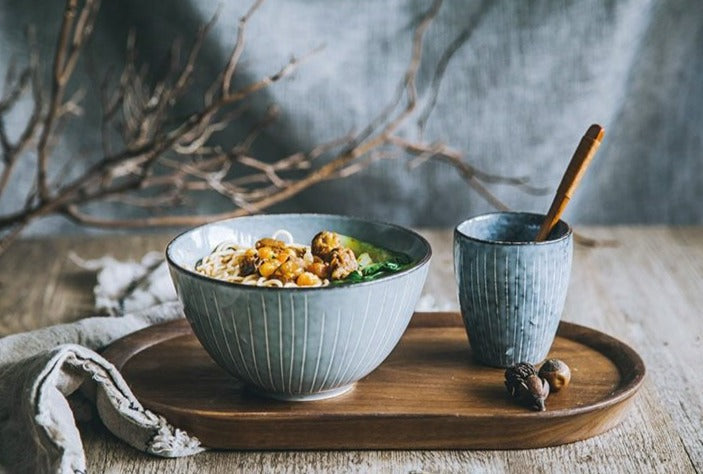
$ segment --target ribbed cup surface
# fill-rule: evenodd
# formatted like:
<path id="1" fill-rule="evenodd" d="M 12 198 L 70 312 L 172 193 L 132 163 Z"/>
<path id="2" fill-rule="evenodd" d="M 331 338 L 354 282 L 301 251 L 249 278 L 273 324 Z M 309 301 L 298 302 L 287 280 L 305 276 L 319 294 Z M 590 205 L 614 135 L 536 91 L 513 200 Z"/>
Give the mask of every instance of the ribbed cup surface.
<path id="1" fill-rule="evenodd" d="M 506 367 L 519 362 L 538 363 L 546 357 L 554 339 L 563 309 L 569 280 L 572 256 L 572 239 L 570 229 L 562 222 L 546 242 L 534 243 L 529 241 L 541 222 L 542 216 L 523 213 L 498 213 L 478 217 L 482 222 L 468 221 L 457 227 L 455 234 L 455 270 L 459 291 L 460 305 L 474 355 L 479 361 L 492 366 Z M 503 240 L 507 236 L 518 242 Z"/>

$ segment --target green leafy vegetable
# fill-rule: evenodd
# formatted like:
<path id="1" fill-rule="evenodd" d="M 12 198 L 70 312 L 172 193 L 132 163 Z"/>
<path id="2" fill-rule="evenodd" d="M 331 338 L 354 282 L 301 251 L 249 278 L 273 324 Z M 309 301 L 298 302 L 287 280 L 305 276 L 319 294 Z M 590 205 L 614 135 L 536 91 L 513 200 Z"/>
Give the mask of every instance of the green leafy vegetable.
<path id="1" fill-rule="evenodd" d="M 412 264 L 412 259 L 408 256 L 398 252 L 394 252 L 354 238 L 339 234 L 341 244 L 351 249 L 357 258 L 359 265 L 359 269 L 348 275 L 344 280 L 340 280 L 339 283 L 355 283 L 375 280 L 381 277 L 389 274 L 398 272 L 408 267 Z"/>
<path id="2" fill-rule="evenodd" d="M 379 247 L 367 242 L 361 241 L 355 238 L 338 233 L 340 242 L 343 246 L 351 249 L 358 258 L 366 252 L 373 262 L 395 261 L 397 258 L 402 257 L 408 260 L 407 256 Z"/>

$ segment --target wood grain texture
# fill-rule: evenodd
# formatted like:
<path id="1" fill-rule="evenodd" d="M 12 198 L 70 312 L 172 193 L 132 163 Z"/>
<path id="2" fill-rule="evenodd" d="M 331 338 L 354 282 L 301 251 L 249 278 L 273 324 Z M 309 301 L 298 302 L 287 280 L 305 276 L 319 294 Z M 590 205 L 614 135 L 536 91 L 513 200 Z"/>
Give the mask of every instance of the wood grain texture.
<path id="1" fill-rule="evenodd" d="M 588 440 L 552 448 L 510 451 L 328 451 L 235 452 L 211 451 L 190 458 L 162 459 L 140 453 L 116 440 L 96 421 L 81 426 L 90 472 L 150 473 L 231 472 L 468 472 L 475 471 L 491 473 L 532 471 L 541 472 L 670 472 L 685 473 L 703 471 L 703 379 L 697 370 L 703 350 L 703 318 L 699 317 L 703 299 L 703 228 L 629 227 L 577 228 L 586 235 L 620 241 L 618 248 L 577 248 L 564 319 L 605 331 L 633 346 L 643 356 L 649 374 L 632 408 L 623 423 L 607 433 Z M 169 238 L 163 235 L 24 240 L 0 259 L 0 335 L 35 328 L 91 314 L 93 277 L 65 260 L 69 249 L 84 257 L 96 257 L 108 253 L 120 258 L 137 258 L 149 250 L 162 250 Z M 432 244 L 434 255 L 426 290 L 431 290 L 431 298 L 443 309 L 458 308 L 451 267 L 451 230 L 422 232 Z M 58 270 L 50 275 L 41 274 L 56 264 Z"/>
<path id="2" fill-rule="evenodd" d="M 566 208 L 592 160 L 600 146 L 604 134 L 604 130 L 599 124 L 593 124 L 589 128 L 580 141 L 565 171 L 552 203 L 538 232 L 535 241 L 540 242 L 545 240 L 561 217 Z"/>
<path id="3" fill-rule="evenodd" d="M 178 320 L 144 329 L 112 343 L 102 354 L 120 370 L 133 391 L 143 404 L 200 439 L 205 446 L 228 449 L 509 449 L 554 446 L 591 437 L 609 430 L 621 421 L 644 377 L 644 364 L 636 352 L 616 339 L 583 326 L 562 322 L 549 356 L 568 361 L 574 375 L 569 389 L 548 397 L 548 412 L 535 412 L 512 403 L 503 385 L 503 370 L 480 365 L 473 359 L 460 313 L 416 313 L 398 346 L 382 365 L 358 383 L 350 393 L 329 400 L 302 403 L 267 400 L 251 394 L 242 383 L 217 366 L 202 347 L 185 320 Z"/>

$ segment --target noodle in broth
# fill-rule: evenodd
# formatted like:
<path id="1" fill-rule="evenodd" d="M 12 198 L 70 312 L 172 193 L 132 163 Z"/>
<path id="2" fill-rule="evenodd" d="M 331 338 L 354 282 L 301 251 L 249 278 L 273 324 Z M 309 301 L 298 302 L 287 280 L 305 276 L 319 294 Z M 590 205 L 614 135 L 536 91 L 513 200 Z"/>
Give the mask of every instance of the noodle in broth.
<path id="1" fill-rule="evenodd" d="M 273 234 L 272 238 L 261 238 L 252 248 L 235 242 L 222 242 L 208 255 L 204 257 L 195 264 L 195 271 L 209 277 L 233 283 L 255 286 L 272 287 L 318 287 L 327 286 L 333 283 L 352 283 L 371 280 L 401 270 L 411 263 L 408 257 L 350 237 L 327 231 L 319 232 L 312 240 L 311 245 L 294 243 L 292 235 L 287 230 L 279 230 Z"/>
<path id="2" fill-rule="evenodd" d="M 254 286 L 271 287 L 298 287 L 297 281 L 286 281 L 287 279 L 270 276 L 266 277 L 257 272 L 243 274 L 242 262 L 247 256 L 247 252 L 258 249 L 226 241 L 217 245 L 213 251 L 198 262 L 195 267 L 196 272 L 214 278 L 228 282 Z M 290 249 L 297 255 L 303 255 L 304 262 L 313 262 L 314 258 L 310 246 L 293 243 L 292 235 L 287 230 L 279 230 L 273 234 L 272 240 L 283 243 L 286 250 Z M 325 278 L 305 286 L 310 287 L 329 286 L 329 279 Z M 257 258 L 262 253 L 257 251 Z"/>

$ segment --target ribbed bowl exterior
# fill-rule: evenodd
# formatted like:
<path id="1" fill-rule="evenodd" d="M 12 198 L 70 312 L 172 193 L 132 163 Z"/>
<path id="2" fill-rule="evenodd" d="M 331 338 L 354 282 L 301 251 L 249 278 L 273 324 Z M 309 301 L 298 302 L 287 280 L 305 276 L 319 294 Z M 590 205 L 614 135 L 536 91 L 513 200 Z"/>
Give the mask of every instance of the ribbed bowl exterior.
<path id="1" fill-rule="evenodd" d="M 507 367 L 519 362 L 538 363 L 546 358 L 555 336 L 564 306 L 571 268 L 573 243 L 570 229 L 563 238 L 536 244 L 527 242 L 518 243 L 481 241 L 469 238 L 457 229 L 454 241 L 455 267 L 461 308 L 474 356 L 484 364 L 500 367 Z M 536 230 L 544 217 L 535 214 L 515 213 L 522 218 L 515 219 L 512 225 L 530 225 Z"/>
<path id="2" fill-rule="evenodd" d="M 259 216 L 234 219 L 194 229 L 174 239 L 167 250 L 170 272 L 186 316 L 203 347 L 221 367 L 259 392 L 275 398 L 300 399 L 349 386 L 375 369 L 392 351 L 407 327 L 427 276 L 431 251 L 427 242 L 418 235 L 400 227 L 338 216 L 300 214 Z M 386 247 L 409 254 L 419 264 L 408 270 L 370 282 L 323 288 L 265 288 L 226 283 L 197 274 L 188 267 L 222 240 L 238 234 L 251 245 L 259 237 L 270 236 L 279 228 L 290 230 L 297 242 L 308 242 L 317 231 L 324 229 L 334 230 L 375 243 L 384 242 Z"/>
<path id="3" fill-rule="evenodd" d="M 406 329 L 423 286 L 427 271 L 426 267 L 409 274 L 373 285 L 333 289 L 325 292 L 281 289 L 277 290 L 215 285 L 172 268 L 171 272 L 187 316 L 197 337 L 214 360 L 231 374 L 266 393 L 294 395 L 313 394 L 345 386 L 362 378 L 376 368 L 391 352 Z"/>

